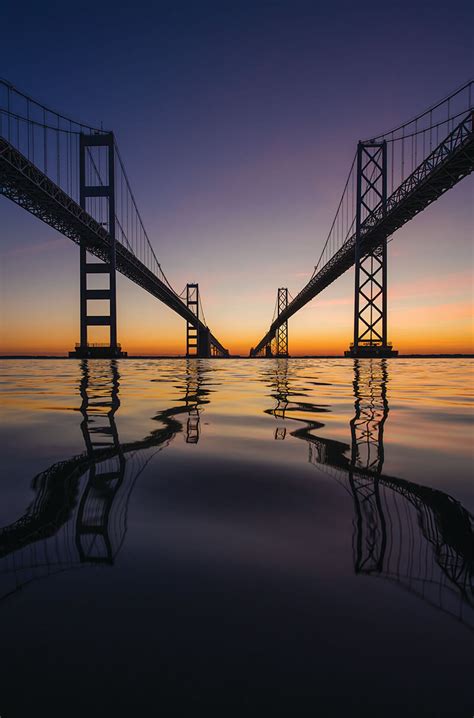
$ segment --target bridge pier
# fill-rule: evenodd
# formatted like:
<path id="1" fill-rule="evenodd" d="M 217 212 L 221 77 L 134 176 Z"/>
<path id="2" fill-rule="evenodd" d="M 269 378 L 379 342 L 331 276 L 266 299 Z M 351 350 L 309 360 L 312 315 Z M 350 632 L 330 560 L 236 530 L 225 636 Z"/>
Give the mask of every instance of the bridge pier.
<path id="1" fill-rule="evenodd" d="M 350 357 L 391 357 L 399 355 L 387 340 L 387 238 L 385 234 L 377 246 L 368 250 L 364 246 L 364 235 L 376 222 L 380 221 L 380 211 L 385 217 L 387 205 L 387 144 L 384 140 L 380 142 L 359 142 L 357 154 L 356 240 L 355 245 L 355 291 L 354 314 L 354 340 L 345 356 Z"/>
<path id="2" fill-rule="evenodd" d="M 80 243 L 80 342 L 68 356 L 76 358 L 118 358 L 126 356 L 117 342 L 116 277 L 115 201 L 114 137 L 112 133 L 89 135 L 81 134 L 79 142 L 79 176 L 80 206 L 87 211 L 87 201 L 97 197 L 100 205 L 105 199 L 108 235 L 110 244 L 108 254 L 104 261 L 96 262 L 88 262 L 86 244 L 83 238 Z M 88 330 L 89 326 L 109 326 L 109 344 L 88 343 Z M 105 300 L 109 302 L 109 314 L 89 314 L 88 303 L 95 300 Z M 108 275 L 108 287 L 97 289 L 88 288 L 88 276 L 94 274 Z M 104 157 L 104 153 L 100 154 L 105 147 L 105 170 L 103 170 L 101 161 Z M 96 162 L 92 153 L 95 148 L 100 159 Z"/>

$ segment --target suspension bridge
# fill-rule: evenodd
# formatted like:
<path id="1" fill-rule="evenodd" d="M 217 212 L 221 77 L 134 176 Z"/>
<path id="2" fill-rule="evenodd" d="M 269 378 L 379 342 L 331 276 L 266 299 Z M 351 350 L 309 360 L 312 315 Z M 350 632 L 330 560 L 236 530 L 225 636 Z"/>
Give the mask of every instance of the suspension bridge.
<path id="1" fill-rule="evenodd" d="M 186 321 L 186 355 L 202 357 L 230 355 L 206 324 L 198 284 L 190 283 L 179 293 L 173 289 L 159 263 L 136 203 L 114 133 L 80 123 L 40 103 L 5 81 L 0 79 L 0 193 L 63 234 L 80 246 L 80 341 L 69 355 L 77 357 L 125 357 L 117 338 L 117 309 L 116 274 L 117 270 L 165 304 Z M 470 81 L 437 104 L 388 132 L 359 142 L 331 228 L 309 281 L 294 298 L 285 287 L 278 289 L 275 311 L 269 330 L 250 352 L 250 356 L 289 356 L 288 319 L 351 267 L 355 266 L 354 337 L 346 356 L 393 356 L 397 354 L 388 340 L 387 273 L 387 244 L 398 230 L 474 170 L 474 111 L 472 98 L 474 81 Z M 101 345 L 89 341 L 89 327 L 108 327 L 109 342 Z M 94 301 L 108 302 L 108 313 L 94 313 Z M 102 275 L 103 286 L 96 285 L 91 275 Z"/>
<path id="2" fill-rule="evenodd" d="M 6 81 L 0 79 L 0 194 L 16 203 L 80 246 L 80 341 L 69 355 L 76 357 L 126 357 L 117 339 L 117 308 L 116 271 L 120 272 L 171 309 L 186 321 L 186 356 L 228 356 L 228 351 L 211 332 L 205 321 L 198 284 L 192 282 L 179 294 L 173 288 L 159 263 L 136 203 L 114 133 L 80 123 L 55 111 L 25 94 Z M 89 327 L 108 327 L 109 341 L 103 345 L 89 341 Z M 107 313 L 98 313 L 96 301 L 108 302 Z"/>
<path id="3" fill-rule="evenodd" d="M 446 98 L 410 120 L 387 132 L 359 143 L 328 235 L 315 268 L 308 282 L 295 297 L 289 297 L 288 288 L 279 288 L 270 329 L 250 351 L 250 356 L 288 356 L 288 320 L 297 312 L 350 268 L 355 266 L 354 321 L 353 341 L 345 355 L 355 357 L 380 356 L 389 357 L 397 354 L 388 340 L 387 273 L 387 244 L 399 229 L 474 170 L 474 130 L 473 81 L 469 81 Z"/>

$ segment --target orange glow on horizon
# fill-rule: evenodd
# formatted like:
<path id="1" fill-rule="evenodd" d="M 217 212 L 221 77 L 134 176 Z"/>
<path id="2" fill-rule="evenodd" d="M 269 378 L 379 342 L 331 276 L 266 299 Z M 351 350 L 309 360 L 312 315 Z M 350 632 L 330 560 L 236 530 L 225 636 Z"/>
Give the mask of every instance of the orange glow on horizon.
<path id="1" fill-rule="evenodd" d="M 394 307 L 390 315 L 389 326 L 389 338 L 400 354 L 474 354 L 474 334 L 473 315 L 470 305 L 466 303 L 442 304 L 431 307 Z M 332 319 L 323 321 L 317 308 L 289 322 L 289 347 L 291 356 L 314 355 L 342 355 L 352 340 L 352 308 L 342 301 L 340 308 L 336 303 L 329 315 Z M 29 332 L 11 330 L 2 332 L 0 355 L 67 355 L 78 340 L 78 328 L 67 327 L 66 323 L 45 334 L 45 328 L 36 324 Z M 147 332 L 140 328 L 119 325 L 119 340 L 129 355 L 157 355 L 170 356 L 183 355 L 185 351 L 185 335 L 183 326 L 167 327 L 165 332 Z M 250 347 L 255 345 L 265 331 L 265 327 L 235 336 L 226 328 L 213 327 L 215 334 L 224 346 L 234 355 L 248 356 Z"/>
<path id="2" fill-rule="evenodd" d="M 418 277 L 413 268 L 411 276 L 404 268 L 407 260 L 394 253 L 391 269 L 393 277 L 388 286 L 388 337 L 400 354 L 474 354 L 474 320 L 472 308 L 473 282 L 471 272 L 461 267 L 438 278 L 433 270 L 421 267 L 426 274 Z M 16 277 L 8 292 L 4 290 L 0 334 L 0 355 L 47 355 L 66 356 L 79 339 L 79 291 L 74 250 L 67 245 L 63 250 L 70 259 L 67 272 L 50 266 L 52 260 L 48 254 L 41 258 L 47 265 L 46 275 L 39 274 L 35 262 L 26 264 L 13 258 L 5 270 L 6 286 L 10 276 Z M 232 355 L 248 356 L 250 348 L 256 345 L 268 329 L 275 300 L 275 291 L 254 281 L 242 286 L 242 296 L 236 296 L 226 282 L 216 282 L 209 276 L 200 283 L 208 323 L 213 333 Z M 118 276 L 118 340 L 129 355 L 161 356 L 182 356 L 185 352 L 185 322 L 158 301 L 123 277 Z M 352 341 L 353 325 L 353 272 L 348 272 L 289 320 L 289 351 L 292 356 L 313 355 L 342 355 Z M 51 277 L 55 272 L 62 277 L 62 284 L 51 282 L 44 291 L 44 276 Z M 104 341 L 106 337 L 91 333 L 89 341 Z M 293 284 L 302 285 L 306 277 L 292 277 Z M 18 281 L 27 291 L 17 292 Z"/>

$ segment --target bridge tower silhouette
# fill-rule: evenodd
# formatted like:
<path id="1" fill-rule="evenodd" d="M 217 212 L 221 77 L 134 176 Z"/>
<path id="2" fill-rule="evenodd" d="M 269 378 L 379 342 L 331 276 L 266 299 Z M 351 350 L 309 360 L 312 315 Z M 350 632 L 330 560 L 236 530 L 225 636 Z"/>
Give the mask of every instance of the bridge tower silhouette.
<path id="1" fill-rule="evenodd" d="M 91 135 L 81 134 L 79 138 L 79 184 L 80 206 L 87 211 L 88 199 L 95 198 L 105 201 L 106 226 L 110 240 L 108 261 L 88 262 L 86 243 L 82 237 L 80 243 L 80 344 L 69 356 L 79 358 L 109 356 L 122 357 L 126 356 L 117 342 L 116 266 L 115 201 L 115 159 L 113 133 Z M 88 326 L 109 326 L 109 345 L 92 344 L 88 342 Z M 109 301 L 109 314 L 92 315 L 88 313 L 89 301 Z M 109 284 L 106 288 L 88 288 L 88 275 L 107 275 Z M 96 178 L 93 184 L 94 175 L 92 169 L 96 169 Z M 102 178 L 102 165 L 106 167 Z"/>
<path id="2" fill-rule="evenodd" d="M 362 245 L 362 234 L 361 229 L 364 222 L 368 224 L 375 222 L 380 212 L 383 219 L 387 210 L 387 141 L 377 142 L 359 142 L 357 150 L 357 168 L 355 262 L 354 336 L 354 340 L 345 356 L 395 356 L 399 353 L 394 351 L 387 341 L 387 235 L 382 236 L 378 245 L 364 252 Z"/>
<path id="3" fill-rule="evenodd" d="M 276 338 L 276 349 L 275 353 L 277 357 L 288 357 L 288 321 L 284 321 L 277 329 Z M 288 288 L 278 288 L 277 301 L 278 317 L 288 307 Z"/>
<path id="4" fill-rule="evenodd" d="M 264 351 L 264 356 L 268 358 L 273 356 L 281 358 L 288 357 L 288 320 L 283 320 L 277 327 L 274 334 L 265 345 L 260 348 Z M 277 289 L 277 296 L 274 317 L 276 313 L 277 320 L 287 310 L 288 304 L 288 288 L 282 287 Z M 253 347 L 250 352 L 250 356 L 253 356 Z"/>
<path id="5" fill-rule="evenodd" d="M 207 358 L 211 356 L 211 351 L 210 334 L 207 327 L 202 328 L 198 325 L 194 325 L 187 320 L 186 327 L 186 357 Z M 186 286 L 186 304 L 199 321 L 201 303 L 198 283 L 188 283 Z"/>

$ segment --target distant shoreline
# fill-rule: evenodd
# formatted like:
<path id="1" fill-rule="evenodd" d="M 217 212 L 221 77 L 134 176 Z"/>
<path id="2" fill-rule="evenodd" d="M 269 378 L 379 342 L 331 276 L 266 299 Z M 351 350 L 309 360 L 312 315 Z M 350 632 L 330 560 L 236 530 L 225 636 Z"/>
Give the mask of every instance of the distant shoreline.
<path id="1" fill-rule="evenodd" d="M 392 357 L 392 360 L 405 359 L 461 359 L 474 358 L 474 354 L 401 354 L 396 357 Z M 64 360 L 71 361 L 70 357 L 63 355 L 0 355 L 0 360 Z M 183 355 L 163 356 L 165 355 L 134 355 L 120 360 L 123 361 L 140 359 L 145 360 L 180 360 L 188 358 Z M 287 359 L 353 359 L 350 357 L 345 357 L 342 355 L 303 355 L 301 356 L 291 356 Z M 249 356 L 236 355 L 228 357 L 229 359 L 241 359 L 246 360 L 251 359 Z M 259 360 L 266 359 L 273 359 L 277 357 L 255 357 Z M 221 360 L 228 358 L 226 357 L 211 357 Z M 193 359 L 198 357 L 188 357 Z"/>

